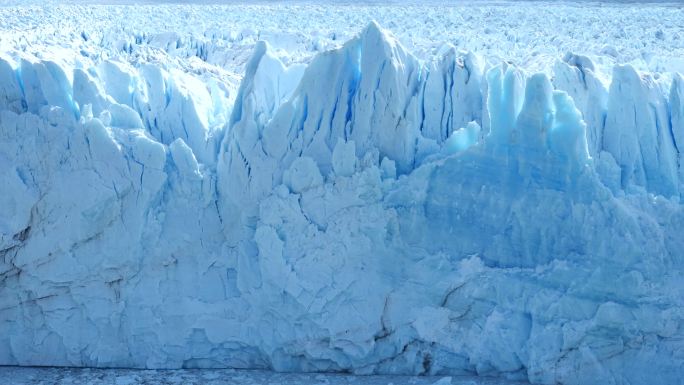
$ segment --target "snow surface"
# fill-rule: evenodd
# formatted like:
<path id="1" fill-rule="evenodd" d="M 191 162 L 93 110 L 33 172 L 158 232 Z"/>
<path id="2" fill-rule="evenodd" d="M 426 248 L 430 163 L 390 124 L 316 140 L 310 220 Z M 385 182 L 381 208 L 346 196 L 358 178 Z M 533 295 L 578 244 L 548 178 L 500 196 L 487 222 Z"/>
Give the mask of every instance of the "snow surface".
<path id="1" fill-rule="evenodd" d="M 300 5 L 224 6 L 72 6 L 0 8 L 0 66 L 0 364 L 154 368 L 241 368 L 374 374 L 481 375 L 549 384 L 679 384 L 684 366 L 684 206 L 684 79 L 679 72 L 681 7 L 582 7 L 566 4 L 544 7 L 498 5 L 445 7 L 341 7 Z M 397 37 L 371 19 L 398 31 Z"/>

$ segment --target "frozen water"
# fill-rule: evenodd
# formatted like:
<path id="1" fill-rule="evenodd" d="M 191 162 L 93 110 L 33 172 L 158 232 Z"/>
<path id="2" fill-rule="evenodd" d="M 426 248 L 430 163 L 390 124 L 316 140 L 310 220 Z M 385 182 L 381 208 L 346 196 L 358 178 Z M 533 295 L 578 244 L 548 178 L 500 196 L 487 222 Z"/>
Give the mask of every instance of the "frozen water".
<path id="1" fill-rule="evenodd" d="M 0 282 L 0 364 L 150 368 L 239 368 L 397 375 L 486 376 L 548 384 L 627 383 L 680 384 L 684 358 L 683 209 L 684 87 L 677 62 L 681 8 L 651 5 L 643 8 L 554 5 L 529 14 L 532 25 L 552 9 L 564 15 L 554 26 L 573 29 L 575 36 L 531 34 L 529 24 L 514 28 L 492 15 L 536 8 L 493 5 L 426 8 L 419 18 L 408 17 L 409 7 L 341 7 L 343 13 L 325 14 L 331 5 L 249 6 L 239 15 L 232 6 L 96 6 L 10 7 L 0 9 L 6 32 L 0 41 Z M 444 20 L 410 38 L 411 25 L 439 15 L 465 23 L 456 42 Z M 491 17 L 500 23 L 487 48 L 472 43 L 479 32 L 471 25 Z M 242 20 L 240 36 L 212 29 L 224 16 Z M 583 30 L 576 23 L 624 18 L 635 23 Z M 658 41 L 631 37 L 630 31 L 643 23 L 641 32 L 659 28 Z M 311 28 L 326 30 L 342 28 L 311 45 Z M 299 19 L 305 12 L 313 27 L 284 28 Z M 103 20 L 141 19 L 129 29 Z M 52 21 L 59 16 L 66 26 L 52 38 Z M 621 51 L 597 44 L 618 44 L 604 33 L 618 34 Z M 398 37 L 371 18 L 377 15 L 398 32 Z M 549 48 L 544 55 L 525 56 L 536 46 Z M 643 49 L 650 61 L 627 57 Z M 11 376 L 34 375 L 10 367 Z M 502 61 L 507 54 L 518 64 Z"/>

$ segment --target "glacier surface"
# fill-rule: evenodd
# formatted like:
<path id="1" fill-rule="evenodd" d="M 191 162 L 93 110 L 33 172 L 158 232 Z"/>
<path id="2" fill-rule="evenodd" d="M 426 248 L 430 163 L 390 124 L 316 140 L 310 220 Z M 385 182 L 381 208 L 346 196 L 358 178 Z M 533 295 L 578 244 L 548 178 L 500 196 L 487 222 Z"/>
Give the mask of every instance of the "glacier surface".
<path id="1" fill-rule="evenodd" d="M 684 206 L 684 78 L 679 74 L 642 72 L 630 64 L 617 64 L 607 76 L 586 56 L 569 52 L 544 71 L 533 71 L 444 45 L 433 58 L 420 59 L 374 21 L 343 44 L 298 63 L 282 59 L 279 50 L 263 40 L 256 41 L 240 77 L 197 63 L 181 68 L 164 64 L 165 50 L 147 52 L 161 60 L 120 60 L 97 54 L 78 57 L 47 49 L 38 54 L 12 46 L 0 58 L 0 364 L 152 368 L 267 368 L 283 371 L 327 371 L 372 374 L 481 375 L 548 384 L 681 384 L 684 364 Z"/>

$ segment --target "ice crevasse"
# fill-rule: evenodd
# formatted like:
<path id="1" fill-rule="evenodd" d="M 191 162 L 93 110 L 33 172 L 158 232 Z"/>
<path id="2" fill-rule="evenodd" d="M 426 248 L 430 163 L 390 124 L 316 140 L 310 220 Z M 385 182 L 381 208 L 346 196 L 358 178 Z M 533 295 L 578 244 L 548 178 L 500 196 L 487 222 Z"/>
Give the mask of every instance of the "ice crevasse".
<path id="1" fill-rule="evenodd" d="M 129 64 L 113 60 L 62 62 L 9 51 L 0 58 L 0 364 L 159 368 L 231 367 L 302 371 L 500 376 L 543 384 L 681 384 L 684 365 L 684 209 L 684 78 L 638 73 L 631 66 L 616 66 L 609 85 L 597 77 L 589 59 L 572 53 L 557 62 L 552 75 L 531 74 L 508 63 L 492 67 L 476 55 L 446 48 L 438 62 L 423 62 L 408 52 L 388 33 L 373 23 L 339 49 L 319 54 L 308 65 L 285 66 L 259 42 L 233 101 L 219 82 L 152 64 Z"/>

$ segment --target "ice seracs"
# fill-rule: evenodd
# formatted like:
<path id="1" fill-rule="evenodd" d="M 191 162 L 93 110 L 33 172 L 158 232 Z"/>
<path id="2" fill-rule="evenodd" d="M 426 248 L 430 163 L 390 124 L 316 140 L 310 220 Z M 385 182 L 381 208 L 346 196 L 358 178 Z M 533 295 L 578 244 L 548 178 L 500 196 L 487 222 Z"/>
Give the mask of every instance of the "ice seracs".
<path id="1" fill-rule="evenodd" d="M 603 138 L 603 148 L 613 156 L 621 169 L 621 186 L 626 189 L 629 185 L 641 186 L 652 192 L 668 197 L 678 194 L 680 184 L 677 173 L 677 157 L 673 127 L 669 115 L 667 100 L 659 86 L 651 76 L 640 76 L 631 66 L 616 66 L 613 73 L 613 79 L 610 89 Z"/>
<path id="2" fill-rule="evenodd" d="M 586 138 L 589 152 L 592 157 L 597 157 L 602 149 L 603 138 L 602 140 L 604 122 L 607 108 L 608 96 L 608 89 L 597 75 L 593 63 L 585 56 L 569 53 L 554 64 L 554 77 L 552 81 L 555 88 L 567 92 L 573 100 L 578 109 L 582 112 L 583 119 L 587 125 L 587 131 Z"/>
<path id="3" fill-rule="evenodd" d="M 682 210 L 682 78 L 641 74 L 629 66 L 618 66 L 607 85 L 586 56 L 567 55 L 548 73 L 530 74 L 509 62 L 493 65 L 477 55 L 446 47 L 436 62 L 419 60 L 376 23 L 336 49 L 319 54 L 306 65 L 285 66 L 267 43 L 257 43 L 237 93 L 219 78 L 165 67 L 160 63 L 91 59 L 72 65 L 9 51 L 0 60 L 0 214 L 0 364 L 170 368 L 218 367 L 269 368 L 285 371 L 344 371 L 360 373 L 491 375 L 546 384 L 623 383 L 673 384 L 680 379 L 684 313 Z"/>
<path id="4" fill-rule="evenodd" d="M 679 175 L 680 185 L 684 179 L 684 110 L 684 79 L 680 73 L 674 74 L 669 97 L 670 121 L 675 148 L 678 155 Z"/>

